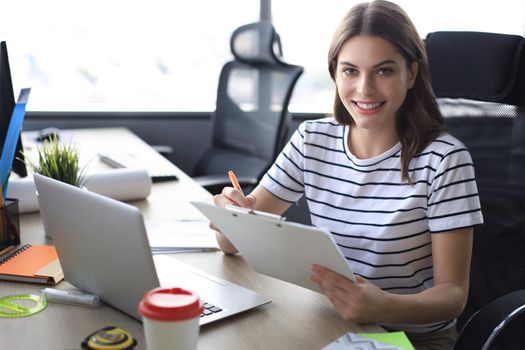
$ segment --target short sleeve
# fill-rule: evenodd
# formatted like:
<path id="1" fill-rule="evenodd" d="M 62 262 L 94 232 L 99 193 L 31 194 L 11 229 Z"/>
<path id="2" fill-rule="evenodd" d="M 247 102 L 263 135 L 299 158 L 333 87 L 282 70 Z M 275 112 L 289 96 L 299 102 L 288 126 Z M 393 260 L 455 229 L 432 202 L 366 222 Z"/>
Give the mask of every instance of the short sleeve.
<path id="1" fill-rule="evenodd" d="M 446 231 L 483 224 L 483 219 L 475 177 L 475 171 L 471 156 L 463 144 L 456 144 L 450 148 L 448 152 L 443 156 L 436 171 L 430 187 L 427 215 L 429 222 L 429 228 L 431 233 Z"/>

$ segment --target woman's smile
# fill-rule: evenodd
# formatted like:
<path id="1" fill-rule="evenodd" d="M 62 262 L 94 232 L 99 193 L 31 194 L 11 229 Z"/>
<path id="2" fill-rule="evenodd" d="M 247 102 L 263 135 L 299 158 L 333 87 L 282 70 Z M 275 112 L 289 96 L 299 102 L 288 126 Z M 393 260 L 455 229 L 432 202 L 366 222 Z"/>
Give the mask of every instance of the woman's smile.
<path id="1" fill-rule="evenodd" d="M 356 110 L 361 114 L 367 115 L 371 115 L 379 112 L 385 104 L 385 102 L 384 101 L 376 102 L 368 102 L 356 101 L 352 101 L 353 104 Z"/>

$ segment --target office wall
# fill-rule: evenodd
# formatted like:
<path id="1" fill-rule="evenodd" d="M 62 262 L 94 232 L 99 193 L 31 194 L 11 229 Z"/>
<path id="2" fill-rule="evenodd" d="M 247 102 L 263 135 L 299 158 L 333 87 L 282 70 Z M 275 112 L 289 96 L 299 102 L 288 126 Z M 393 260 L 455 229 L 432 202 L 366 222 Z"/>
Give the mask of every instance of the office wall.
<path id="1" fill-rule="evenodd" d="M 199 157 L 211 143 L 210 115 L 202 113 L 189 115 L 171 114 L 126 113 L 75 113 L 29 112 L 24 122 L 24 130 L 38 130 L 48 127 L 55 127 L 62 129 L 117 127 L 127 127 L 151 145 L 167 145 L 172 147 L 173 153 L 167 157 L 186 173 L 190 173 L 196 161 Z"/>
<path id="2" fill-rule="evenodd" d="M 127 127 L 151 145 L 166 145 L 172 147 L 173 153 L 167 158 L 187 173 L 191 172 L 197 161 L 203 153 L 211 144 L 211 113 L 143 113 L 109 112 L 90 113 L 86 112 L 71 113 L 61 112 L 28 112 L 24 124 L 24 131 L 38 130 L 50 127 L 65 128 Z M 300 115 L 294 115 L 293 122 L 289 135 L 295 130 L 301 121 L 321 116 L 309 113 Z"/>

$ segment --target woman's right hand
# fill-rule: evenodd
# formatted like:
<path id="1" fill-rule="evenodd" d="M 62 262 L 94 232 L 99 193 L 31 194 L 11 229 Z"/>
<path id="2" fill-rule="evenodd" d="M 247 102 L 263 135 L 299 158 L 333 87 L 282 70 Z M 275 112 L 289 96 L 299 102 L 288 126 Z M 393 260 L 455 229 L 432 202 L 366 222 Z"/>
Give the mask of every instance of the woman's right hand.
<path id="1" fill-rule="evenodd" d="M 221 194 L 215 195 L 213 198 L 214 203 L 219 206 L 224 207 L 227 205 L 233 205 L 250 209 L 254 209 L 255 205 L 255 197 L 251 195 L 243 196 L 242 192 L 232 187 L 224 187 Z"/>

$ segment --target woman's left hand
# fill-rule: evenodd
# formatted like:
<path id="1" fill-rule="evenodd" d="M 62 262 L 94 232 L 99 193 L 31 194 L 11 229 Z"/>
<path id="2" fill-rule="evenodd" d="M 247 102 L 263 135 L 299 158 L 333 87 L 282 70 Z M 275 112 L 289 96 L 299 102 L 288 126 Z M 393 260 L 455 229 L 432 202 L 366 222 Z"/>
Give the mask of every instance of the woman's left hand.
<path id="1" fill-rule="evenodd" d="M 356 323 L 371 323 L 380 321 L 387 308 L 387 300 L 386 293 L 376 286 L 360 276 L 356 276 L 356 281 L 355 283 L 343 276 L 330 270 L 318 265 L 311 265 L 311 280 L 317 283 L 323 292 L 331 301 L 337 311 L 345 320 Z"/>

